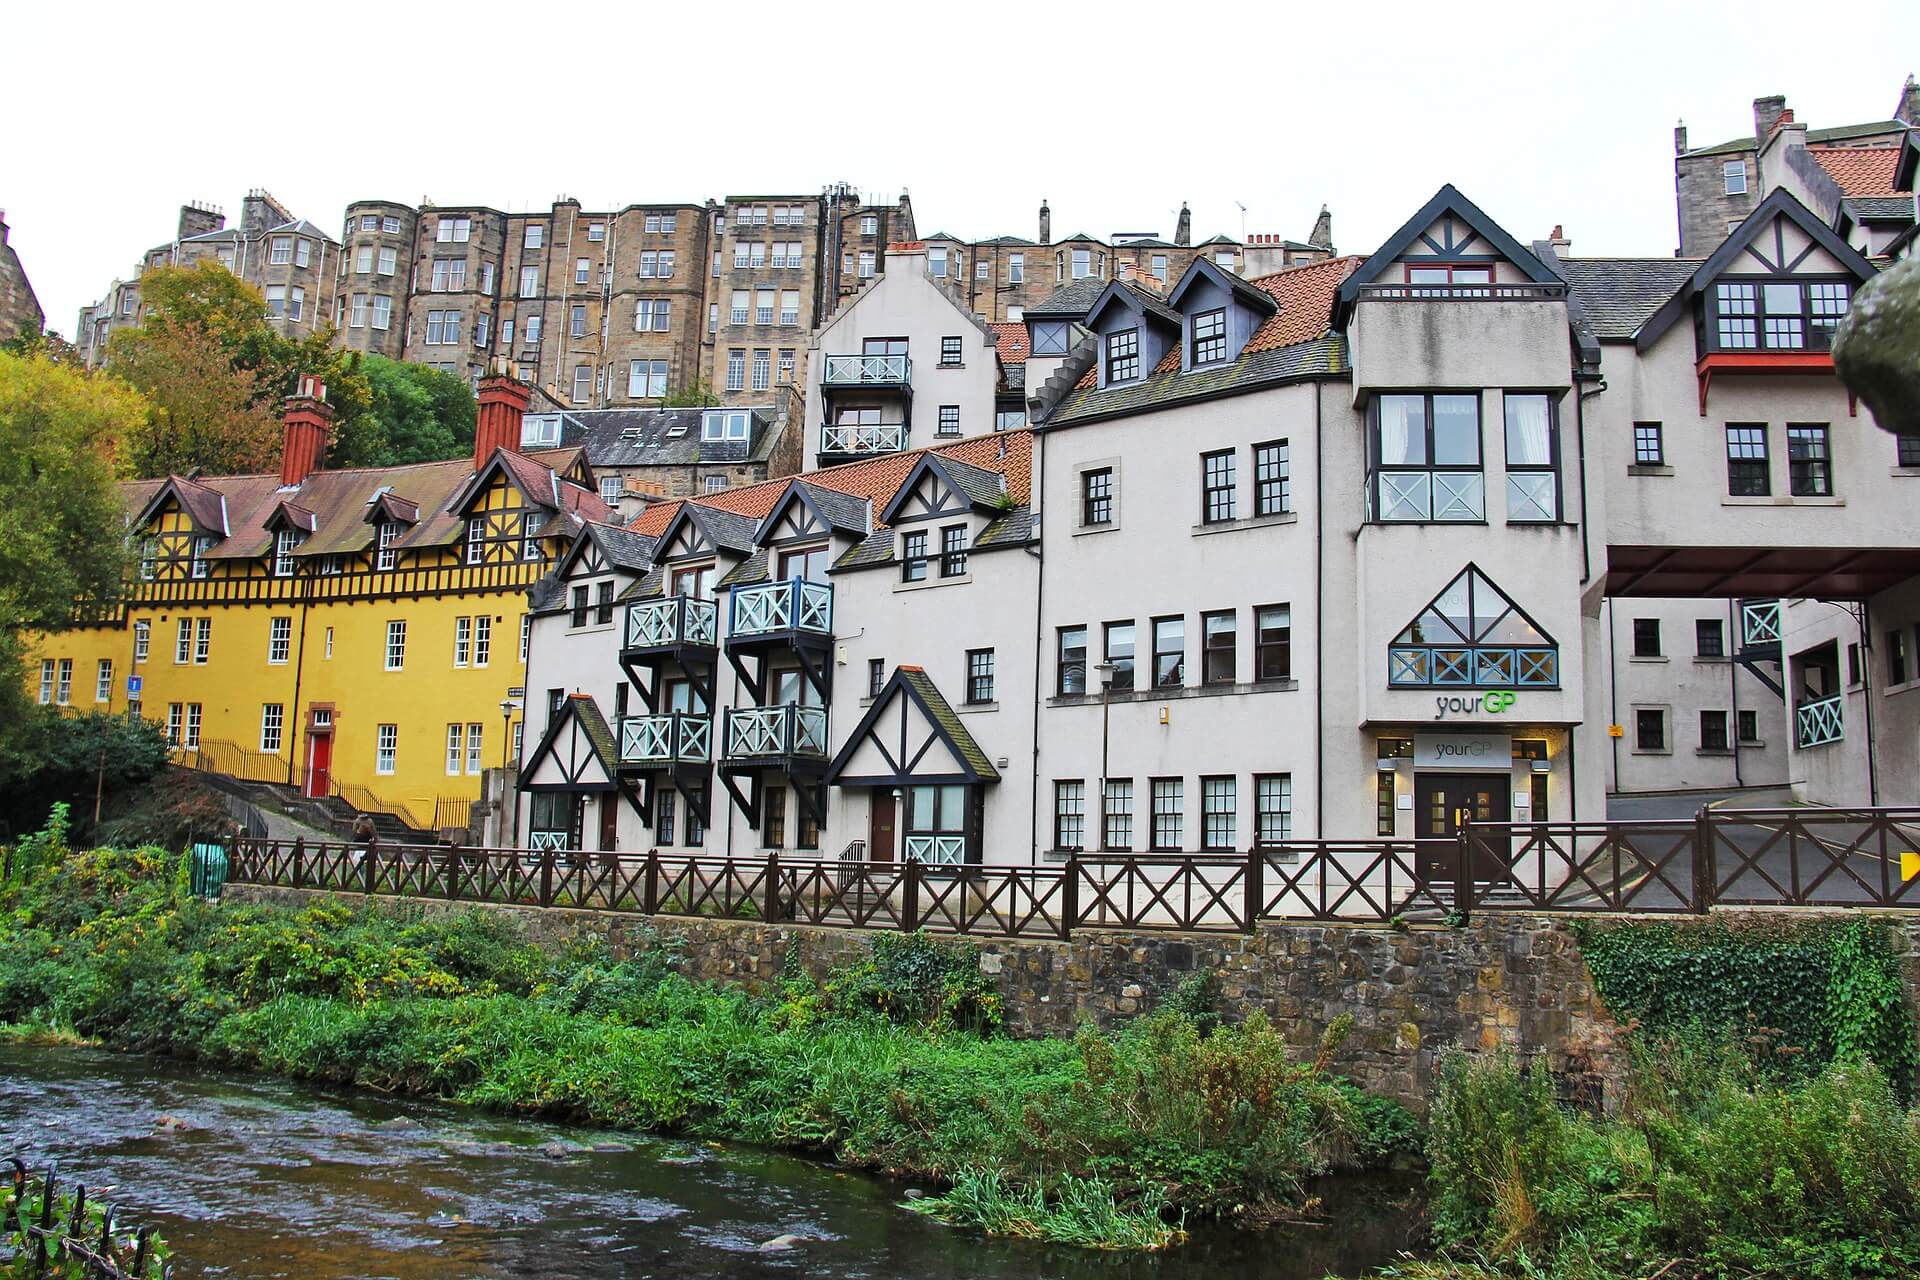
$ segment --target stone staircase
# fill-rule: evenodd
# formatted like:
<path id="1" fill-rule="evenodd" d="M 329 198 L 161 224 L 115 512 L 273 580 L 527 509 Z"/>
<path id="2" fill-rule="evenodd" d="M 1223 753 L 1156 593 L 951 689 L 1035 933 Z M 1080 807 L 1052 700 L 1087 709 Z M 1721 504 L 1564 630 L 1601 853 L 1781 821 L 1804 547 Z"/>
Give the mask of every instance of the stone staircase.
<path id="1" fill-rule="evenodd" d="M 241 779 L 213 772 L 203 772 L 199 775 L 213 788 L 243 800 L 261 810 L 282 815 L 292 821 L 342 839 L 349 838 L 361 812 L 339 796 L 307 797 L 292 785 Z M 434 842 L 433 834 L 415 829 L 396 816 L 382 812 L 368 812 L 378 838 L 382 843 L 413 844 Z"/>

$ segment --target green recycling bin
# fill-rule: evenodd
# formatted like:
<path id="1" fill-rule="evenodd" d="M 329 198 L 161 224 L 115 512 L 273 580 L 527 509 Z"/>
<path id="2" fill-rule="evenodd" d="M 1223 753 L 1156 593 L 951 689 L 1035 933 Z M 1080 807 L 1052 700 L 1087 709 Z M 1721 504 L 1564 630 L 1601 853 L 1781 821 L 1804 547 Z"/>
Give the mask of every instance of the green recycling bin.
<path id="1" fill-rule="evenodd" d="M 221 845 L 196 843 L 192 847 L 192 860 L 190 880 L 190 892 L 194 896 L 210 900 L 218 900 L 228 876 L 229 864 L 227 852 Z"/>

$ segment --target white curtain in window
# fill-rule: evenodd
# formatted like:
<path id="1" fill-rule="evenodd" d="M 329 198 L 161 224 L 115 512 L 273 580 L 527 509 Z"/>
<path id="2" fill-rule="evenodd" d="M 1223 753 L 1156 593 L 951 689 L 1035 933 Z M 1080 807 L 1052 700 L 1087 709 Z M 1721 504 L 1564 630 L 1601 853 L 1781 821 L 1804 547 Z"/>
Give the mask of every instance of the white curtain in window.
<path id="1" fill-rule="evenodd" d="M 1507 436 L 1507 462 L 1509 466 L 1547 466 L 1552 464 L 1549 406 L 1544 395 L 1508 396 L 1505 401 Z"/>
<path id="2" fill-rule="evenodd" d="M 1380 462 L 1384 465 L 1419 464 L 1425 462 L 1425 438 L 1422 399 L 1416 396 L 1383 396 L 1380 400 Z"/>

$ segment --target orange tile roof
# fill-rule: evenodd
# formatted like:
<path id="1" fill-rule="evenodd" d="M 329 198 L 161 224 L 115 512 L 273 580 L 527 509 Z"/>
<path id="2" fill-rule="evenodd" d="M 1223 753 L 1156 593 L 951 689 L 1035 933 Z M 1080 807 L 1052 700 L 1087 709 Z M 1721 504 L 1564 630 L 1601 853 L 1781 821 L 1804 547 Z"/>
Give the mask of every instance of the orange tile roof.
<path id="1" fill-rule="evenodd" d="M 1029 353 L 1029 338 L 1026 326 L 1023 322 L 996 322 L 989 325 L 993 332 L 999 357 L 1003 363 L 1021 363 L 1027 360 Z"/>
<path id="2" fill-rule="evenodd" d="M 922 454 L 935 453 L 1005 475 L 1008 494 L 1017 505 L 1029 503 L 1031 484 L 1031 432 L 1021 430 L 993 433 L 927 449 L 913 450 L 782 477 L 701 497 L 698 504 L 762 520 L 769 513 L 794 478 L 870 501 L 877 515 L 905 481 Z M 630 527 L 631 532 L 652 536 L 663 533 L 686 498 L 652 505 Z M 999 457 L 1003 445 L 1007 456 Z"/>
<path id="3" fill-rule="evenodd" d="M 1857 147 L 1809 147 L 1808 151 L 1841 189 L 1844 196 L 1851 198 L 1885 197 L 1899 194 L 1894 188 L 1894 177 L 1900 153 L 1900 148 L 1883 146 Z"/>
<path id="4" fill-rule="evenodd" d="M 1274 299 L 1279 308 L 1248 341 L 1243 352 L 1261 352 L 1323 337 L 1330 327 L 1334 300 L 1342 283 L 1366 260 L 1360 255 L 1350 255 L 1289 268 L 1248 282 Z"/>

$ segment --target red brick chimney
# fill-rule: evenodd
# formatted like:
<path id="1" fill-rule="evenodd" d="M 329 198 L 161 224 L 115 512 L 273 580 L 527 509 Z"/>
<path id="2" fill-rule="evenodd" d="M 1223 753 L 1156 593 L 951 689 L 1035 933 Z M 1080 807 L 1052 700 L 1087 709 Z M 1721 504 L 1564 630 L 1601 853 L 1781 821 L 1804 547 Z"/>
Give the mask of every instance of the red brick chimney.
<path id="1" fill-rule="evenodd" d="M 329 426 L 334 410 L 326 403 L 324 383 L 315 375 L 300 375 L 295 393 L 286 399 L 283 411 L 284 434 L 281 473 L 282 487 L 296 487 L 321 466 L 327 442 Z"/>
<path id="2" fill-rule="evenodd" d="M 530 388 L 501 367 L 497 367 L 479 382 L 477 423 L 473 458 L 476 471 L 485 465 L 497 447 L 518 453 L 521 448 L 523 415 L 529 402 Z"/>

